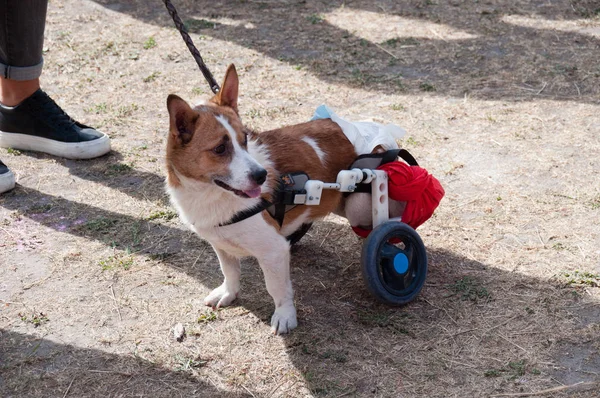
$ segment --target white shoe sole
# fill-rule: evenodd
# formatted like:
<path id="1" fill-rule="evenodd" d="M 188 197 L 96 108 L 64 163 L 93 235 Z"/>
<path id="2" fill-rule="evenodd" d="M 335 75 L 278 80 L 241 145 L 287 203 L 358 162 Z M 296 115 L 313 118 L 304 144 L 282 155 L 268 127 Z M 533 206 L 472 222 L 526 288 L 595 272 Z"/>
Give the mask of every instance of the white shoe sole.
<path id="1" fill-rule="evenodd" d="M 0 194 L 8 191 L 14 188 L 15 186 L 15 181 L 14 174 L 9 170 L 8 172 L 0 175 Z"/>
<path id="2" fill-rule="evenodd" d="M 0 147 L 22 150 L 42 152 L 56 156 L 71 159 L 89 159 L 98 157 L 110 152 L 110 138 L 104 133 L 98 138 L 90 141 L 78 142 L 62 142 L 26 134 L 4 132 L 0 131 Z"/>

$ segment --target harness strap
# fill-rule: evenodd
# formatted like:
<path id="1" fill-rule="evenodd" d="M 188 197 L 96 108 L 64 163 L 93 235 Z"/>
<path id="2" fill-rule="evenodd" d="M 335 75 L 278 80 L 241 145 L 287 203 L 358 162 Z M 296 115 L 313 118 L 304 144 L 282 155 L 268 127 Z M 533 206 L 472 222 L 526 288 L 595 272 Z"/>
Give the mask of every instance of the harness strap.
<path id="1" fill-rule="evenodd" d="M 231 225 L 249 218 L 255 215 L 260 213 L 272 205 L 272 203 L 265 199 L 261 197 L 261 202 L 254 206 L 250 208 L 241 211 L 237 213 L 230 219 L 226 222 L 222 223 L 217 226 L 221 227 Z"/>
<path id="2" fill-rule="evenodd" d="M 418 166 L 418 163 L 414 157 L 405 149 L 400 149 L 397 155 L 407 162 L 410 166 Z M 384 162 L 387 163 L 389 162 Z"/>
<path id="3" fill-rule="evenodd" d="M 306 182 L 310 177 L 304 173 L 298 172 L 296 173 L 289 173 L 281 176 L 278 186 L 275 190 L 272 203 L 262 197 L 260 203 L 252 207 L 239 212 L 226 222 L 217 225 L 221 227 L 230 225 L 247 219 L 266 210 L 276 220 L 280 227 L 282 226 L 286 212 L 294 207 L 294 198 L 295 194 L 300 192 Z M 368 168 L 376 168 L 383 164 L 394 162 L 399 157 L 406 161 L 410 166 L 419 166 L 414 157 L 406 149 L 396 149 L 394 150 L 389 150 L 384 153 L 362 155 L 357 158 L 355 162 L 362 160 L 368 162 L 372 161 L 378 164 L 371 164 Z M 371 192 L 370 184 L 359 184 L 354 192 Z M 353 164 L 351 168 L 358 166 Z M 345 197 L 351 193 L 345 193 Z"/>
<path id="4" fill-rule="evenodd" d="M 384 164 L 395 162 L 400 156 L 409 166 L 418 166 L 416 159 L 405 149 L 395 149 L 393 150 L 389 150 L 383 153 L 369 154 L 359 156 L 355 161 L 350 168 L 356 168 L 354 167 L 362 168 L 362 166 L 367 166 L 374 169 L 379 167 Z M 344 193 L 344 197 L 347 197 L 353 193 L 371 193 L 371 184 L 359 184 L 353 192 Z"/>

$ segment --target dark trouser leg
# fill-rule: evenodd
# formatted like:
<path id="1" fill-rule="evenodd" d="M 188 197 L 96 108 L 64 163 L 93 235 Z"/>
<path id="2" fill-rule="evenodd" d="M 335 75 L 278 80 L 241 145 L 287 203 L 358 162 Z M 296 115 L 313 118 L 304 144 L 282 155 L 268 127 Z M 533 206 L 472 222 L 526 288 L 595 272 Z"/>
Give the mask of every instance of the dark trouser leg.
<path id="1" fill-rule="evenodd" d="M 41 75 L 43 61 L 42 56 L 45 22 L 48 0 L 0 0 L 0 78 L 22 81 L 37 79 Z"/>

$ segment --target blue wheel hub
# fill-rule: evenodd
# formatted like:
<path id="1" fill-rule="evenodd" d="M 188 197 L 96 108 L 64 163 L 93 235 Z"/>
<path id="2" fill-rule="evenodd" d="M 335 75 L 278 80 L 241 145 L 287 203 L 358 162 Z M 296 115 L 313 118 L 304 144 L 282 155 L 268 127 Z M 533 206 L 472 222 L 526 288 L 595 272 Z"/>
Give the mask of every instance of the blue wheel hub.
<path id="1" fill-rule="evenodd" d="M 409 266 L 409 262 L 407 256 L 403 253 L 397 253 L 394 257 L 393 262 L 393 266 L 395 271 L 399 274 L 405 274 L 408 270 Z"/>

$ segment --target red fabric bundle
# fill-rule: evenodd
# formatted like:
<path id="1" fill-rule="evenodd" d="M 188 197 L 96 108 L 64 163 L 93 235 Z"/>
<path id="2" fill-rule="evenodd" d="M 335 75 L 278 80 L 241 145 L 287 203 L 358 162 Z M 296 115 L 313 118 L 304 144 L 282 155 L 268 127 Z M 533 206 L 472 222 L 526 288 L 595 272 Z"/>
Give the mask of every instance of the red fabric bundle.
<path id="1" fill-rule="evenodd" d="M 415 229 L 429 219 L 439 204 L 445 193 L 443 188 L 437 179 L 430 174 L 425 169 L 418 166 L 411 166 L 403 162 L 397 161 L 384 164 L 377 168 L 384 171 L 388 174 L 388 192 L 389 198 L 398 201 L 408 202 L 402 215 L 402 221 Z M 362 237 L 367 237 L 370 231 L 359 227 L 352 227 L 355 232 Z"/>

